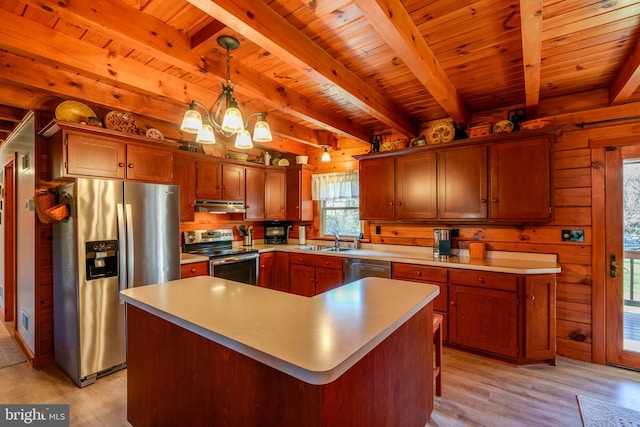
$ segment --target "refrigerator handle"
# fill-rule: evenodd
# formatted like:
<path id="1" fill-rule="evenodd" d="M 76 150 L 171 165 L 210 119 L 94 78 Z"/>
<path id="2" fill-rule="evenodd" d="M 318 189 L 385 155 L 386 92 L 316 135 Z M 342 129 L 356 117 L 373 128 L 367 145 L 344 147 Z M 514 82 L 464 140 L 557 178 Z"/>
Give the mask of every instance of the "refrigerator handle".
<path id="1" fill-rule="evenodd" d="M 125 204 L 126 228 L 126 237 L 127 247 L 126 251 L 127 257 L 127 287 L 134 288 L 134 239 L 133 230 L 132 209 L 131 204 Z"/>
<path id="2" fill-rule="evenodd" d="M 119 261 L 118 288 L 118 300 L 120 304 L 124 304 L 120 297 L 119 291 L 125 289 L 126 289 L 126 279 L 125 275 L 127 270 L 126 261 L 126 230 L 124 214 L 124 207 L 122 203 L 118 203 L 117 206 L 118 241 Z"/>

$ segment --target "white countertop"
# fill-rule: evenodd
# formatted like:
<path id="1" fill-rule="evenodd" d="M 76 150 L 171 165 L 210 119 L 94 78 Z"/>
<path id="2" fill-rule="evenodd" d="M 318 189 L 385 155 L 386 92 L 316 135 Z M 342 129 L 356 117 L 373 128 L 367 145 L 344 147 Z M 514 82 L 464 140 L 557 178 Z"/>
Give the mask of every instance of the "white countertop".
<path id="1" fill-rule="evenodd" d="M 182 253 L 180 254 L 181 260 L 181 265 L 184 264 L 196 263 L 197 262 L 209 261 L 209 257 L 207 256 L 193 254 L 187 253 Z"/>
<path id="2" fill-rule="evenodd" d="M 329 252 L 298 249 L 299 244 L 277 245 L 266 245 L 257 243 L 252 246 L 261 253 L 274 251 L 357 258 L 373 259 L 449 268 L 456 268 L 516 274 L 537 274 L 560 273 L 561 269 L 559 265 L 555 254 L 547 254 L 512 252 L 489 252 L 485 259 L 471 259 L 466 250 L 461 250 L 459 256 L 451 256 L 447 258 L 434 259 L 431 248 L 419 247 L 404 247 L 388 245 L 368 245 L 360 249 L 354 249 L 344 252 Z M 323 242 L 319 245 L 329 246 L 334 243 Z M 306 243 L 310 245 L 316 245 L 319 243 Z"/>
<path id="3" fill-rule="evenodd" d="M 126 302 L 222 345 L 311 384 L 326 384 L 339 377 L 438 295 L 440 289 L 436 286 L 405 281 L 376 278 L 366 278 L 310 298 L 207 276 L 200 276 L 170 282 L 127 289 L 120 292 Z"/>

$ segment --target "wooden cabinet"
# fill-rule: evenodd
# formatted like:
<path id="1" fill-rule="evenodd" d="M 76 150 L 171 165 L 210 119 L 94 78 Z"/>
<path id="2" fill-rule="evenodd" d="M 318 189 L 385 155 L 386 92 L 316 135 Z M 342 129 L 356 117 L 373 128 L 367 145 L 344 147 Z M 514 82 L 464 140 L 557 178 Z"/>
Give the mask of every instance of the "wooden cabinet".
<path id="1" fill-rule="evenodd" d="M 378 153 L 355 157 L 359 160 L 360 184 L 360 218 L 370 220 L 432 220 L 436 222 L 492 222 L 501 223 L 548 222 L 553 218 L 551 173 L 552 167 L 551 146 L 559 130 L 542 130 L 498 135 L 465 141 L 457 141 L 435 147 L 423 147 L 399 153 Z"/>
<path id="2" fill-rule="evenodd" d="M 399 156 L 395 158 L 395 189 L 396 193 L 395 208 L 395 219 L 433 219 L 437 217 L 436 189 L 437 181 L 436 165 L 437 153 L 432 151 L 420 153 L 416 155 Z"/>
<path id="3" fill-rule="evenodd" d="M 275 252 L 270 252 L 261 254 L 260 253 L 257 285 L 263 287 L 274 289 L 276 288 L 274 273 L 275 257 Z"/>
<path id="4" fill-rule="evenodd" d="M 540 137 L 529 140 L 492 145 L 491 150 L 491 192 L 490 196 L 491 208 L 491 218 L 507 220 L 517 219 L 548 220 L 552 219 L 551 178 L 551 140 L 547 137 Z"/>
<path id="5" fill-rule="evenodd" d="M 265 210 L 265 219 L 270 220 L 286 220 L 286 185 L 285 172 L 280 170 L 267 170 L 265 173 L 264 200 Z"/>
<path id="6" fill-rule="evenodd" d="M 245 168 L 245 219 L 250 220 L 265 220 L 265 174 L 263 169 L 251 168 Z"/>
<path id="7" fill-rule="evenodd" d="M 487 146 L 475 146 L 448 150 L 438 152 L 438 203 L 439 219 L 476 219 L 487 218 L 488 212 L 487 157 Z"/>
<path id="8" fill-rule="evenodd" d="M 286 173 L 286 219 L 290 221 L 309 221 L 313 220 L 313 206 L 311 190 L 311 177 L 314 167 L 307 165 L 292 165 L 287 168 Z"/>
<path id="9" fill-rule="evenodd" d="M 245 172 L 244 168 L 240 166 L 223 164 L 216 162 L 198 161 L 197 166 L 196 176 L 197 188 L 196 190 L 198 199 L 213 200 L 244 201 L 245 189 Z"/>
<path id="10" fill-rule="evenodd" d="M 335 288 L 342 285 L 344 281 L 344 259 L 340 257 L 306 254 L 291 254 L 290 263 L 290 292 L 298 295 L 309 296 L 313 296 Z"/>
<path id="11" fill-rule="evenodd" d="M 173 184 L 180 186 L 180 221 L 194 221 L 196 186 L 196 160 L 180 156 L 175 156 L 173 163 Z"/>
<path id="12" fill-rule="evenodd" d="M 436 285 L 440 288 L 440 294 L 433 300 L 433 308 L 434 312 L 443 315 L 442 332 L 443 341 L 448 341 L 448 312 L 449 306 L 448 281 L 448 269 L 445 268 L 403 263 L 392 263 L 392 278 Z"/>
<path id="13" fill-rule="evenodd" d="M 457 284 L 455 272 L 452 272 L 449 288 L 450 305 L 449 316 L 449 342 L 467 347 L 491 353 L 495 355 L 514 359 L 518 358 L 518 297 L 515 288 L 511 290 L 490 287 L 491 281 L 487 282 L 488 286 L 480 286 L 479 282 L 473 286 L 461 285 Z M 483 276 L 489 276 L 489 281 L 492 274 L 484 273 Z"/>
<path id="14" fill-rule="evenodd" d="M 556 345 L 556 276 L 552 274 L 525 276 L 521 299 L 524 303 L 524 342 L 522 346 L 524 350 L 523 358 L 528 361 L 535 361 L 544 360 L 551 361 L 555 360 Z"/>
<path id="15" fill-rule="evenodd" d="M 359 163 L 360 201 L 360 218 L 368 220 L 383 220 L 395 218 L 395 162 L 394 157 L 378 157 L 380 158 L 360 159 Z"/>
<path id="16" fill-rule="evenodd" d="M 274 275 L 275 287 L 274 289 L 285 292 L 290 292 L 290 254 L 285 252 L 275 252 L 274 271 Z"/>
<path id="17" fill-rule="evenodd" d="M 90 177 L 120 179 L 165 183 L 170 183 L 172 179 L 172 167 L 173 155 L 170 149 L 159 146 L 146 145 L 140 141 L 130 141 L 110 134 L 104 135 L 97 131 L 78 129 L 68 129 L 65 125 L 62 130 L 58 129 L 51 138 L 51 169 L 52 179 L 80 177 Z"/>
<path id="18" fill-rule="evenodd" d="M 209 261 L 202 261 L 198 262 L 183 264 L 181 264 L 181 279 L 192 277 L 204 275 L 209 275 Z"/>

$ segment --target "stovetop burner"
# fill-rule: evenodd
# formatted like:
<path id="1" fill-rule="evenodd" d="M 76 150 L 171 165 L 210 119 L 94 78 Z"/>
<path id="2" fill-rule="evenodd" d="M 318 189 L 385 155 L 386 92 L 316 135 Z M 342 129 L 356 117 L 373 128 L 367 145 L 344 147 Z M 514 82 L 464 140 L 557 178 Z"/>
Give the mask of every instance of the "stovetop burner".
<path id="1" fill-rule="evenodd" d="M 257 250 L 249 248 L 235 248 L 232 246 L 233 240 L 233 233 L 231 229 L 219 229 L 217 230 L 203 230 L 185 231 L 183 234 L 183 252 L 207 256 L 211 258 L 230 256 L 244 254 L 257 253 Z"/>

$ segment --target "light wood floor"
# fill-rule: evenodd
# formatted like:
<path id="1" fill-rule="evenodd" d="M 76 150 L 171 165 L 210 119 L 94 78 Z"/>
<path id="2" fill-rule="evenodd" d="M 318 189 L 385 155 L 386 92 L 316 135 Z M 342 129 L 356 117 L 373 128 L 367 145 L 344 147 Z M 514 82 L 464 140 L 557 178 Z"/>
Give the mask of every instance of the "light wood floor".
<path id="1" fill-rule="evenodd" d="M 542 365 L 516 367 L 486 358 L 451 349 L 444 348 L 443 397 L 436 397 L 434 413 L 427 426 L 580 426 L 581 422 L 575 394 L 582 394 L 634 409 L 640 408 L 640 373 L 607 366 L 596 365 L 559 357 L 557 366 Z M 126 419 L 126 371 L 121 371 L 100 379 L 93 385 L 80 389 L 53 364 L 42 370 L 34 370 L 26 363 L 0 369 L 0 403 L 70 403 L 71 426 L 128 426 Z"/>

